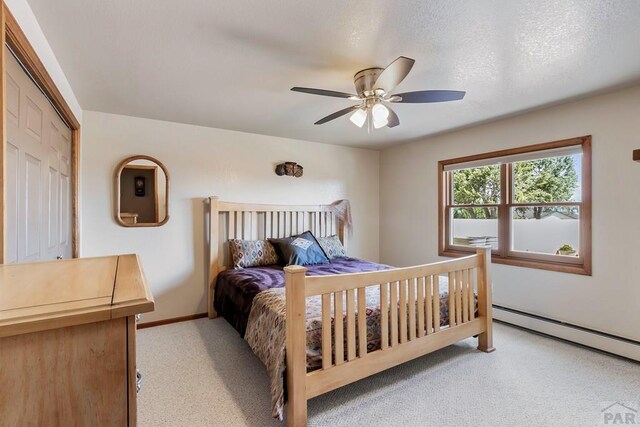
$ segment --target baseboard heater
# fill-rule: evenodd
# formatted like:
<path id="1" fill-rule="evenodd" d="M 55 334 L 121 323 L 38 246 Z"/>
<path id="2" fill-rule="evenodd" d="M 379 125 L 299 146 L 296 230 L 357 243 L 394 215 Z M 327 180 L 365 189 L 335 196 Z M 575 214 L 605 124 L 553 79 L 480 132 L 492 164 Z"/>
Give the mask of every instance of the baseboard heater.
<path id="1" fill-rule="evenodd" d="M 497 305 L 493 305 L 493 316 L 496 320 L 536 332 L 565 340 L 636 361 L 640 361 L 640 341 L 633 340 L 552 319 Z M 499 343 L 495 346 L 500 348 Z"/>

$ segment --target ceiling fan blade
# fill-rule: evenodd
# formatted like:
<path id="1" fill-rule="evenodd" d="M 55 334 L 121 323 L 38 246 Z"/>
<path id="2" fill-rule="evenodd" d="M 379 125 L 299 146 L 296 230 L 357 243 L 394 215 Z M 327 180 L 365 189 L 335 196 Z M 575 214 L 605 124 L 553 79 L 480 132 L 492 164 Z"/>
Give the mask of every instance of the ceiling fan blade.
<path id="1" fill-rule="evenodd" d="M 389 110 L 389 115 L 387 119 L 388 121 L 387 127 L 392 128 L 399 125 L 400 124 L 399 119 L 397 115 L 392 109 L 387 106 L 385 107 Z"/>
<path id="2" fill-rule="evenodd" d="M 320 125 L 345 115 L 351 112 L 360 108 L 362 106 L 358 105 L 354 105 L 338 111 L 327 116 L 321 119 L 314 123 L 316 125 Z"/>
<path id="3" fill-rule="evenodd" d="M 395 87 L 401 83 L 411 70 L 415 62 L 413 59 L 401 56 L 384 69 L 384 70 L 378 77 L 373 87 L 374 90 L 378 89 L 382 89 L 387 92 L 392 91 Z"/>
<path id="4" fill-rule="evenodd" d="M 427 90 L 425 91 L 419 91 L 394 94 L 389 100 L 390 102 L 407 103 L 424 103 L 445 102 L 463 99 L 466 93 L 467 92 L 461 91 L 439 90 Z M 400 97 L 400 100 L 395 100 L 395 97 Z"/>
<path id="5" fill-rule="evenodd" d="M 313 88 L 298 87 L 294 87 L 290 89 L 292 91 L 311 94 L 318 95 L 334 97 L 345 98 L 359 99 L 360 98 L 356 95 L 351 94 L 342 92 L 326 90 Z"/>

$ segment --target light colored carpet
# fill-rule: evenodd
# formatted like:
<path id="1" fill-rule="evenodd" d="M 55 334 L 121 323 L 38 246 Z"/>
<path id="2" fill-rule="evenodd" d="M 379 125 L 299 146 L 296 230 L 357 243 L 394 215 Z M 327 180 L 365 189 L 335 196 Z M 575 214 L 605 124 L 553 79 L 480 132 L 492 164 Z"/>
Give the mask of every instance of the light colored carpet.
<path id="1" fill-rule="evenodd" d="M 619 401 L 640 402 L 640 365 L 496 323 L 494 341 L 497 351 L 488 355 L 475 350 L 476 340 L 470 339 L 311 400 L 309 404 L 309 424 L 313 426 L 515 426 L 524 425 L 547 426 L 598 426 L 604 402 Z M 138 396 L 138 418 L 140 426 L 281 426 L 271 418 L 268 379 L 264 368 L 235 330 L 223 319 L 192 321 L 140 330 L 138 334 L 138 366 L 144 377 L 143 387 Z"/>

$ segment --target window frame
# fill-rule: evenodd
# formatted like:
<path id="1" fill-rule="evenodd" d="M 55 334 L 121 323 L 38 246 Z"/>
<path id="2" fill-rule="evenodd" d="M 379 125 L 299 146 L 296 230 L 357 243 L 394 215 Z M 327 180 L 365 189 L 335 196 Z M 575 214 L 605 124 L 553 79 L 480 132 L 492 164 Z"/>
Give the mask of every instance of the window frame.
<path id="1" fill-rule="evenodd" d="M 476 248 L 450 244 L 451 223 L 450 209 L 469 207 L 498 207 L 498 249 L 492 250 L 492 262 L 501 264 L 591 276 L 592 270 L 592 217 L 592 185 L 591 168 L 592 164 L 591 135 L 538 144 L 438 161 L 438 252 L 440 256 L 459 257 L 475 252 Z M 452 205 L 453 184 L 449 172 L 445 170 L 447 166 L 541 151 L 578 146 L 582 149 L 582 169 L 580 178 L 581 188 L 581 202 L 518 203 L 512 202 L 513 188 L 513 162 L 500 164 L 500 203 L 483 205 Z M 512 231 L 512 221 L 511 208 L 534 206 L 579 206 L 579 257 L 565 257 L 557 255 L 516 251 L 511 249 Z"/>

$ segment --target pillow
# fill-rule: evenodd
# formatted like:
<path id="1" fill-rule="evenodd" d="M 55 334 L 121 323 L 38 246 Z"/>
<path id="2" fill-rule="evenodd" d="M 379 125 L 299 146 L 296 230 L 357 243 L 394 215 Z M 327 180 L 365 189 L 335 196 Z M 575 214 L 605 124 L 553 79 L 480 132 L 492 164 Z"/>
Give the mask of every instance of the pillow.
<path id="1" fill-rule="evenodd" d="M 314 236 L 309 230 L 299 235 L 280 239 L 268 239 L 273 244 L 285 265 L 302 265 L 325 264 L 330 262 L 325 253 Z"/>
<path id="2" fill-rule="evenodd" d="M 277 264 L 279 260 L 274 247 L 268 240 L 254 240 L 254 241 L 234 239 L 229 239 L 229 246 L 234 268 L 239 269 L 247 267 L 251 267 Z"/>
<path id="3" fill-rule="evenodd" d="M 345 249 L 337 235 L 333 235 L 326 237 L 319 237 L 317 240 L 323 250 L 330 260 L 331 259 L 347 256 Z"/>

